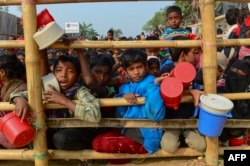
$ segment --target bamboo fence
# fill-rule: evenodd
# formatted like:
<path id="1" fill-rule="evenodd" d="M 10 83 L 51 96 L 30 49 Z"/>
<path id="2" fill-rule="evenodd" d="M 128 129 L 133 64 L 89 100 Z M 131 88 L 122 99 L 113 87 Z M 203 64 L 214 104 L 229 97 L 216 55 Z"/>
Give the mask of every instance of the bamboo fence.
<path id="1" fill-rule="evenodd" d="M 121 128 L 141 127 L 164 128 L 197 128 L 197 120 L 193 119 L 180 119 L 164 120 L 160 122 L 152 122 L 148 120 L 116 119 L 103 118 L 100 123 L 88 123 L 80 120 L 72 119 L 45 119 L 44 109 L 59 109 L 64 107 L 54 103 L 42 104 L 42 92 L 40 76 L 40 58 L 45 52 L 39 51 L 37 46 L 32 37 L 36 30 L 36 5 L 41 4 L 75 3 L 92 2 L 118 2 L 137 1 L 135 0 L 35 0 L 4 0 L 0 0 L 0 5 L 22 5 L 22 9 L 24 21 L 24 31 L 25 41 L 0 41 L 0 48 L 17 48 L 15 47 L 25 48 L 27 73 L 27 83 L 28 87 L 29 103 L 34 114 L 32 121 L 43 125 L 36 126 L 37 131 L 34 140 L 34 148 L 30 149 L 0 150 L 0 160 L 34 160 L 36 166 L 44 165 L 48 165 L 50 159 L 77 159 L 81 160 L 92 159 L 131 158 L 171 157 L 196 156 L 202 156 L 205 154 L 189 148 L 179 148 L 176 153 L 172 154 L 160 150 L 153 154 L 138 154 L 134 155 L 128 154 L 116 154 L 100 153 L 90 150 L 76 151 L 48 150 L 46 145 L 45 128 L 50 127 L 56 128 L 61 127 L 108 127 Z M 201 11 L 201 24 L 204 25 L 202 33 L 202 40 L 192 41 L 105 41 L 75 41 L 69 48 L 138 48 L 161 47 L 198 47 L 202 46 L 204 54 L 202 59 L 204 76 L 204 85 L 206 93 L 216 93 L 216 48 L 221 46 L 246 45 L 250 45 L 250 39 L 242 39 L 216 40 L 214 13 L 214 0 L 200 0 L 199 4 Z M 206 161 L 207 165 L 218 165 L 218 156 L 223 154 L 224 149 L 250 149 L 250 146 L 220 148 L 218 144 L 218 139 L 207 137 Z M 231 119 L 226 121 L 225 127 L 230 128 L 250 128 L 250 120 L 237 120 Z M 102 107 L 111 106 L 129 105 L 124 99 L 100 99 L 100 103 Z M 232 100 L 241 99 L 250 99 L 250 93 L 233 93 L 231 94 L 220 94 Z M 0 111 L 5 110 L 13 110 L 15 106 L 6 102 L 0 102 Z M 62 42 L 57 42 L 50 47 L 53 48 L 67 48 Z M 181 102 L 192 102 L 191 96 L 184 96 Z M 144 104 L 144 98 L 139 98 L 139 104 Z M 248 0 L 240 0 L 236 2 L 248 2 Z"/>

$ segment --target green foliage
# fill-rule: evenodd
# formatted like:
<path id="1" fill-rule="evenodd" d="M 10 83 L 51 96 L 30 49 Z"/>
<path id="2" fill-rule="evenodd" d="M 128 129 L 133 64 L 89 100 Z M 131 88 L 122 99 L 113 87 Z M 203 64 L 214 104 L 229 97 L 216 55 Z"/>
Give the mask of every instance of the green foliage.
<path id="1" fill-rule="evenodd" d="M 84 38 L 85 39 L 90 39 L 88 40 L 92 39 L 93 36 L 96 36 L 97 33 L 96 30 L 93 29 L 92 24 L 87 24 L 84 22 L 81 24 L 80 22 L 79 26 L 80 36 Z"/>
<path id="2" fill-rule="evenodd" d="M 183 17 L 182 26 L 184 27 L 188 25 L 193 23 L 197 23 L 199 21 L 198 4 L 198 0 L 197 0 L 195 4 L 191 4 L 193 3 L 190 1 L 184 1 L 176 0 L 173 5 L 177 5 L 178 6 L 182 9 Z M 145 24 L 143 25 L 142 29 L 146 32 L 148 33 L 153 31 L 156 26 L 161 27 L 166 27 L 167 24 L 166 19 L 166 13 L 165 15 L 166 9 L 170 6 L 166 6 L 166 7 L 155 13 L 153 17 Z M 215 2 L 215 10 L 216 8 L 216 7 L 222 2 Z"/>

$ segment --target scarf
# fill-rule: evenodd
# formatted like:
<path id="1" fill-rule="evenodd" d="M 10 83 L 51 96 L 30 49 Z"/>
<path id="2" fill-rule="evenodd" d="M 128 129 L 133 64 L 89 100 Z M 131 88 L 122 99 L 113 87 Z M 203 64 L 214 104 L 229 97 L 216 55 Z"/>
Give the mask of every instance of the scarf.
<path id="1" fill-rule="evenodd" d="M 0 101 L 4 102 L 8 102 L 10 97 L 10 94 L 16 90 L 22 83 L 23 85 L 23 81 L 22 80 L 14 79 L 10 81 L 7 86 L 2 86 L 1 90 L 1 94 L 0 98 L 1 97 Z"/>
<path id="2" fill-rule="evenodd" d="M 67 98 L 72 99 L 73 99 L 75 93 L 77 89 L 81 86 L 79 82 L 76 82 L 74 85 L 67 89 L 62 91 L 62 92 Z"/>

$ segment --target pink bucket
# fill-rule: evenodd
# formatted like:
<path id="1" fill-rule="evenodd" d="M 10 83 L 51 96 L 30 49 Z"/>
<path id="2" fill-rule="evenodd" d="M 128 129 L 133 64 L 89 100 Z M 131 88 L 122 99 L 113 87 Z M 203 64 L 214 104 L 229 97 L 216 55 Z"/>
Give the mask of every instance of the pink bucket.
<path id="1" fill-rule="evenodd" d="M 185 88 L 189 87 L 191 83 L 195 78 L 196 74 L 196 71 L 193 65 L 187 62 L 182 62 L 177 65 L 176 66 L 170 73 L 171 76 L 176 78 L 182 82 L 184 87 Z"/>
<path id="2" fill-rule="evenodd" d="M 12 112 L 7 114 L 0 120 L 0 129 L 10 142 L 11 143 L 17 147 L 21 147 L 26 145 L 32 141 L 35 134 L 35 132 L 33 128 L 29 123 L 27 119 L 24 119 L 22 123 L 20 117 L 17 116 L 13 113 L 15 112 Z"/>
<path id="3" fill-rule="evenodd" d="M 51 22 L 55 20 L 54 19 L 52 15 L 51 15 L 47 9 L 45 9 L 41 11 L 37 16 L 37 28 L 39 28 L 45 25 L 46 25 Z"/>
<path id="4" fill-rule="evenodd" d="M 160 93 L 164 101 L 166 107 L 170 107 L 176 110 L 178 109 L 178 106 L 181 101 L 182 97 L 183 88 L 183 84 L 177 79 L 174 77 L 166 77 L 162 82 L 160 86 Z"/>

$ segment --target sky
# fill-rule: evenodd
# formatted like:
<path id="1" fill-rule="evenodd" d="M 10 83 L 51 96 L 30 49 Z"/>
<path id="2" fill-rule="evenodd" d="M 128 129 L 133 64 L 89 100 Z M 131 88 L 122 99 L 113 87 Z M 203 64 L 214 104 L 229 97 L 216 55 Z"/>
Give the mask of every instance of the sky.
<path id="1" fill-rule="evenodd" d="M 123 32 L 123 36 L 130 37 L 134 37 L 142 32 L 142 26 L 153 17 L 155 13 L 167 6 L 172 5 L 173 1 L 156 1 L 152 2 L 138 1 L 136 2 L 109 2 L 87 3 L 77 3 L 57 4 L 37 5 L 37 13 L 40 13 L 43 9 L 47 8 L 58 24 L 64 29 L 65 22 L 77 22 L 81 23 L 92 24 L 93 29 L 97 31 L 99 35 L 103 35 L 106 36 L 107 32 L 110 28 L 119 29 Z M 9 6 L 9 13 L 13 14 L 20 17 L 21 15 L 16 6 Z"/>

